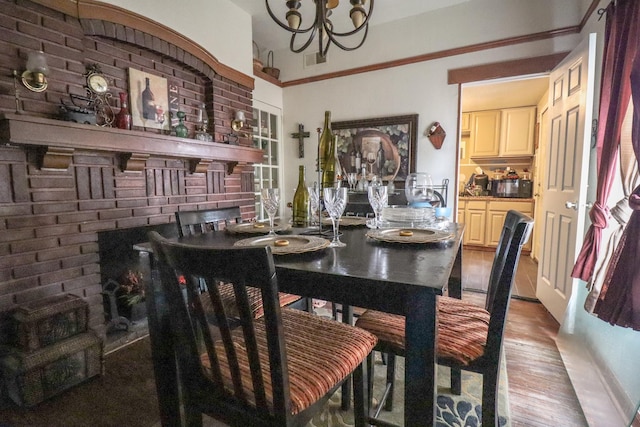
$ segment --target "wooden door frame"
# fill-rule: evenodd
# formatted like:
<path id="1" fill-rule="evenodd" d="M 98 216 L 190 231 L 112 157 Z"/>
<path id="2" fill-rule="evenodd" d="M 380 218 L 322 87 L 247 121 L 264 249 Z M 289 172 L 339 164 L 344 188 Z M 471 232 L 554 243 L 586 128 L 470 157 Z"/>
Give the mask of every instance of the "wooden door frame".
<path id="1" fill-rule="evenodd" d="M 448 70 L 448 84 L 458 84 L 458 105 L 457 120 L 456 153 L 460 150 L 461 115 L 462 95 L 462 84 L 506 78 L 549 73 L 571 52 L 567 51 L 548 55 L 491 63 Z M 457 172 L 454 177 L 455 181 L 453 188 L 456 189 L 453 210 L 457 212 L 458 206 L 457 190 L 459 187 L 459 173 L 460 163 L 459 154 L 456 157 L 455 169 Z"/>

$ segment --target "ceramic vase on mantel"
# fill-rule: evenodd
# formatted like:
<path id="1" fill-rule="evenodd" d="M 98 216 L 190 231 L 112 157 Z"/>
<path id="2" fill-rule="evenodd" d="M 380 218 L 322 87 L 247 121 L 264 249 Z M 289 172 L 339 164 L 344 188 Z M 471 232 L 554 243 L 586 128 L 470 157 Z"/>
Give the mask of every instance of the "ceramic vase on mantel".
<path id="1" fill-rule="evenodd" d="M 130 111 L 128 107 L 127 92 L 120 92 L 119 94 L 121 107 L 119 112 L 115 118 L 115 124 L 117 128 L 122 129 L 131 130 L 132 118 Z"/>

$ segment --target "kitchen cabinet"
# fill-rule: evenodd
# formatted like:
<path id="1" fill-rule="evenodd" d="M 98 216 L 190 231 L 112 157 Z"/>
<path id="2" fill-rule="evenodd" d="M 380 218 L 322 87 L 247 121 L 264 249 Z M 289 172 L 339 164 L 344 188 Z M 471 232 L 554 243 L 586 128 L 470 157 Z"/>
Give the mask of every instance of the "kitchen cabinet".
<path id="1" fill-rule="evenodd" d="M 458 221 L 465 223 L 465 235 L 463 241 L 464 245 L 494 248 L 498 245 L 507 212 L 512 209 L 533 217 L 533 201 L 530 199 L 500 199 L 490 198 L 482 200 L 475 200 L 469 197 L 467 200 L 459 202 Z M 523 251 L 531 251 L 531 238 L 523 247 Z"/>
<path id="2" fill-rule="evenodd" d="M 490 110 L 474 112 L 470 112 L 470 158 L 488 158 L 534 156 L 534 138 L 536 119 L 536 106 L 531 107 L 522 107 L 497 110 Z"/>
<path id="3" fill-rule="evenodd" d="M 464 134 L 469 134 L 471 130 L 471 113 L 462 113 L 461 118 L 461 133 Z"/>
<path id="4" fill-rule="evenodd" d="M 498 157 L 500 153 L 501 110 L 487 110 L 487 111 L 470 112 L 470 146 L 470 157 Z"/>
<path id="5" fill-rule="evenodd" d="M 487 215 L 486 246 L 496 247 L 498 245 L 504 221 L 507 211 L 512 209 L 520 212 L 533 218 L 533 202 L 529 200 L 523 201 L 492 201 L 488 204 L 487 211 Z M 523 246 L 523 250 L 527 251 L 531 251 L 532 246 L 531 237 L 528 242 Z"/>
<path id="6" fill-rule="evenodd" d="M 460 199 L 458 202 L 457 218 L 457 222 L 460 223 L 465 223 L 464 212 L 465 214 L 466 205 L 466 201 Z"/>
<path id="7" fill-rule="evenodd" d="M 464 215 L 465 231 L 463 240 L 463 244 L 485 246 L 486 212 L 487 201 L 473 200 L 471 201 L 467 201 Z"/>
<path id="8" fill-rule="evenodd" d="M 501 117 L 500 148 L 500 156 L 532 156 L 534 153 L 534 133 L 536 121 L 536 107 L 520 107 L 516 108 L 503 109 Z"/>

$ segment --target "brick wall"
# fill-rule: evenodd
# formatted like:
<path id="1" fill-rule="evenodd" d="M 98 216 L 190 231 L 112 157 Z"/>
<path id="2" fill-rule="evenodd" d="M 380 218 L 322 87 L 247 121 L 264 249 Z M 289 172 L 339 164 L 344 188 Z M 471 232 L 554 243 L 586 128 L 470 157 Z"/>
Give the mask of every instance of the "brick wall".
<path id="1" fill-rule="evenodd" d="M 245 219 L 254 216 L 253 170 L 250 165 L 238 165 L 230 175 L 225 172 L 226 164 L 212 162 L 205 173 L 190 173 L 186 161 L 159 157 L 150 157 L 143 172 L 121 172 L 117 153 L 75 150 L 71 164 L 67 170 L 41 170 L 36 167 L 35 152 L 4 145 L 0 147 L 0 323 L 16 305 L 67 291 L 82 296 L 90 305 L 90 326 L 104 335 L 104 324 L 97 241 L 97 231 L 173 222 L 175 211 L 240 205 Z M 200 61 L 162 40 L 122 26 L 102 21 L 81 22 L 76 19 L 27 1 L 0 0 L 0 112 L 14 113 L 16 105 L 12 70 L 23 70 L 28 51 L 44 50 L 50 69 L 48 90 L 43 93 L 31 92 L 22 87 L 19 92 L 19 106 L 24 114 L 51 118 L 57 116 L 61 99 L 69 100 L 69 94 L 84 95 L 86 65 L 97 63 L 112 82 L 113 106 L 118 111 L 118 92 L 127 90 L 127 69 L 131 67 L 164 77 L 178 84 L 181 109 L 187 113 L 187 125 L 193 133 L 198 104 L 205 103 L 210 122 L 209 130 L 218 142 L 229 130 L 234 110 L 241 109 L 251 119 L 252 90 L 220 76 Z M 250 145 L 250 140 L 242 137 L 239 144 Z M 0 329 L 0 343 L 6 332 Z M 141 128 L 133 130 L 160 132 Z"/>

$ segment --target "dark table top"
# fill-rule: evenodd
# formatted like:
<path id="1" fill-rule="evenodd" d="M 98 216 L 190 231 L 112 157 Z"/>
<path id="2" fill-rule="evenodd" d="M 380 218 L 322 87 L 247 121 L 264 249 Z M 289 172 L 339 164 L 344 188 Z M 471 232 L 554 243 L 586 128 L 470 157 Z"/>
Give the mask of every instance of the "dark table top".
<path id="1" fill-rule="evenodd" d="M 453 224 L 453 239 L 448 241 L 424 244 L 386 243 L 366 237 L 367 227 L 343 227 L 341 239 L 348 246 L 339 248 L 326 248 L 318 251 L 300 254 L 274 255 L 280 289 L 284 291 L 354 305 L 404 314 L 406 300 L 417 290 L 440 295 L 446 290 L 452 269 L 462 239 L 463 226 Z M 178 239 L 182 242 L 200 245 L 222 247 L 232 246 L 237 240 L 251 237 L 251 235 L 215 232 Z"/>

